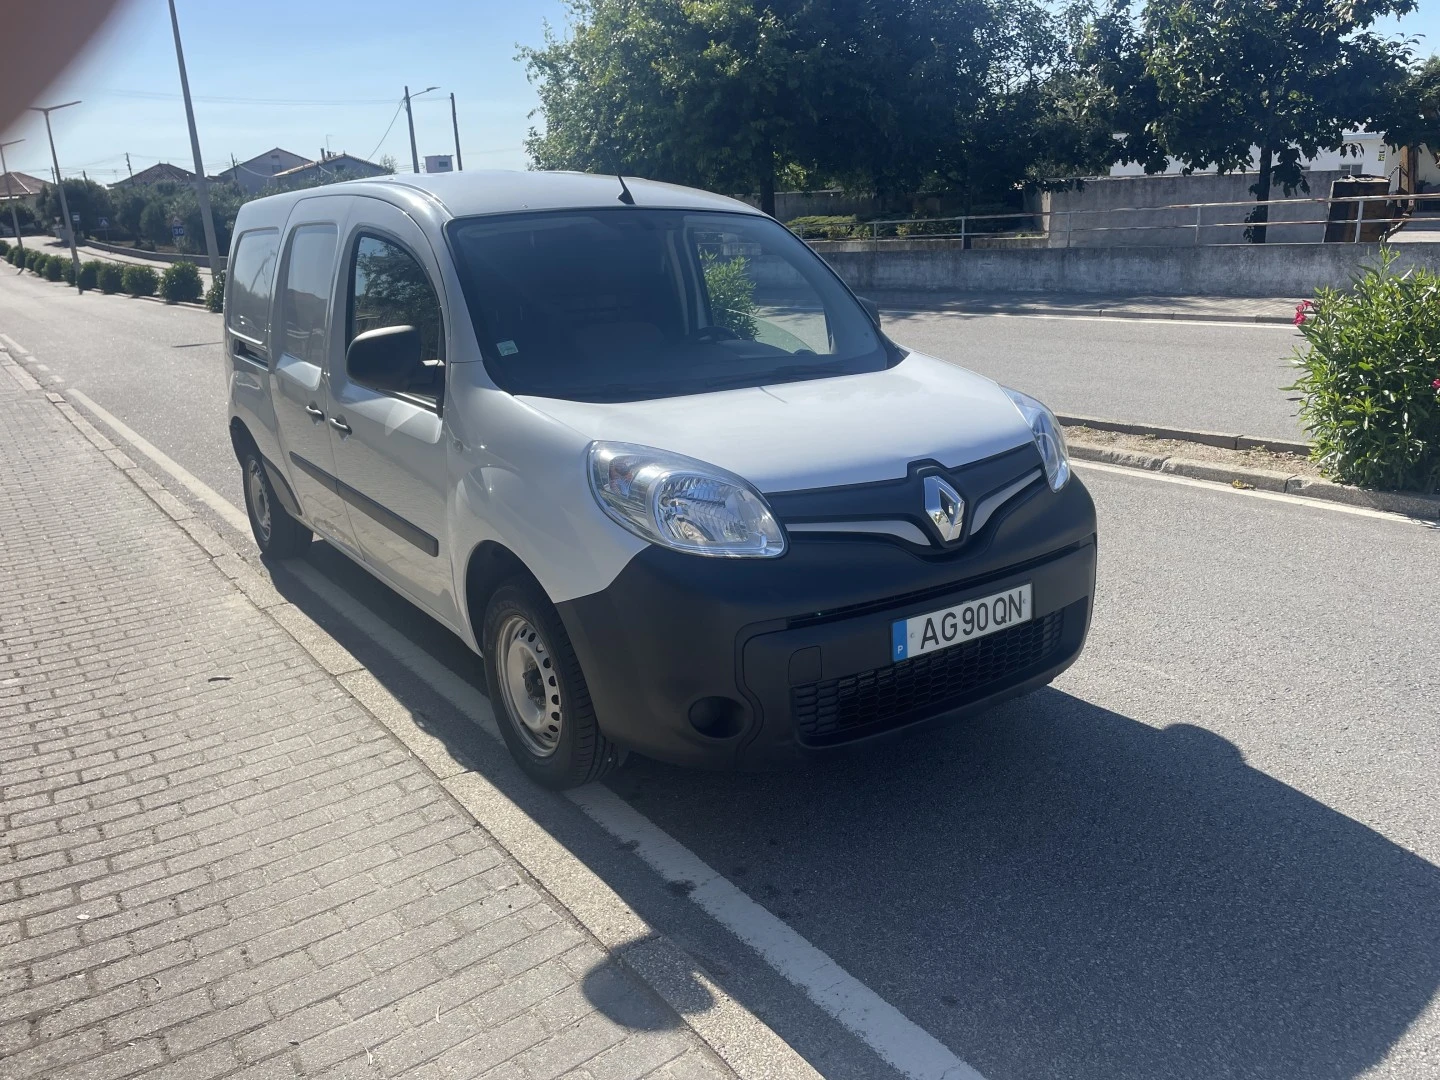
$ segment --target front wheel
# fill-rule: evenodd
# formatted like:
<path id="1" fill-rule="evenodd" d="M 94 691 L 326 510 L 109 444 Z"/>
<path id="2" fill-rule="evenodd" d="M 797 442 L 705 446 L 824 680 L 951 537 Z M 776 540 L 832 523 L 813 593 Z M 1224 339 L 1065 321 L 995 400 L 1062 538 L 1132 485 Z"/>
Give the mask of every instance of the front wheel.
<path id="1" fill-rule="evenodd" d="M 577 657 L 553 606 L 528 582 L 514 581 L 501 586 L 488 603 L 484 621 L 484 656 L 491 703 L 507 746 L 521 768 L 540 785 L 559 791 L 598 779 L 618 763 L 619 753 L 600 731 Z"/>
<path id="2" fill-rule="evenodd" d="M 259 453 L 253 446 L 247 446 L 240 455 L 244 484 L 245 503 L 253 534 L 262 556 L 282 559 L 303 555 L 312 541 L 312 532 L 288 513 L 278 500 Z"/>

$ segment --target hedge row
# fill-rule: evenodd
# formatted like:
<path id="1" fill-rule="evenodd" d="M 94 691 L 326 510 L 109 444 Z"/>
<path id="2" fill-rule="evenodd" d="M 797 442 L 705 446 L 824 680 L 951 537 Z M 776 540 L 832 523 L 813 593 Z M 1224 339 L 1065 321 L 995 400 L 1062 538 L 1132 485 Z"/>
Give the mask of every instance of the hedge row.
<path id="1" fill-rule="evenodd" d="M 73 261 L 67 256 L 49 254 L 33 248 L 23 250 L 0 240 L 0 257 L 10 264 L 27 270 L 50 281 L 63 281 L 71 285 L 78 285 L 81 291 L 97 288 L 106 295 L 122 292 L 134 297 L 146 297 L 158 294 L 168 303 L 200 301 L 205 292 L 197 265 L 187 261 L 174 262 L 160 275 L 151 267 L 140 264 L 120 264 L 98 260 L 81 263 L 77 280 Z M 218 282 L 220 293 L 213 287 L 205 298 L 210 309 L 218 312 L 223 286 L 223 275 Z"/>

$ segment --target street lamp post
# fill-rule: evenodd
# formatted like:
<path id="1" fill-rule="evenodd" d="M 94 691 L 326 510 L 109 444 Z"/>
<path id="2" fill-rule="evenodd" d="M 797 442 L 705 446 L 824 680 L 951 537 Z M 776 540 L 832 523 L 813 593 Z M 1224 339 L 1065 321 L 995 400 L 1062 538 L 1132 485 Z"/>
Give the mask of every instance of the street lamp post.
<path id="1" fill-rule="evenodd" d="M 420 171 L 411 104 L 412 98 L 407 85 L 405 89 L 404 100 L 409 130 L 409 137 L 412 156 L 412 168 L 417 175 Z M 412 97 L 418 97 L 440 88 L 438 86 L 431 86 L 417 93 Z"/>
<path id="2" fill-rule="evenodd" d="M 461 154 L 460 141 L 458 129 L 458 119 L 456 108 L 455 96 L 452 91 L 450 98 L 455 147 L 455 165 L 456 171 L 463 171 L 463 166 L 461 158 Z"/>
<path id="3" fill-rule="evenodd" d="M 11 218 L 17 245 L 22 255 L 24 251 L 15 200 L 12 189 L 10 175 L 4 157 L 4 148 L 25 141 L 21 139 L 16 139 L 5 142 L 0 142 L 0 173 L 4 173 L 7 200 L 11 214 Z"/>
<path id="4" fill-rule="evenodd" d="M 174 0 L 169 0 L 169 7 L 184 102 L 195 169 L 197 198 L 201 217 L 212 281 L 221 268 L 208 190 L 193 109 Z"/>
<path id="5" fill-rule="evenodd" d="M 79 261 L 75 238 L 75 227 L 68 208 L 68 202 L 60 172 L 50 121 L 50 112 L 80 104 L 78 100 L 57 105 L 45 107 L 30 107 L 32 111 L 41 112 L 44 116 L 57 186 L 60 194 L 62 214 L 67 232 L 77 288 L 79 288 Z"/>

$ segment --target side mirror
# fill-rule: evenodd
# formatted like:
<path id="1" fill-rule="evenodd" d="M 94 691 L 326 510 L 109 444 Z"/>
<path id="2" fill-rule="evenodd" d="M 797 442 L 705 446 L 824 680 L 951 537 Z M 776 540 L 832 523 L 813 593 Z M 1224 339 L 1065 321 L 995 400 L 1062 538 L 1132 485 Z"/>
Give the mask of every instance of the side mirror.
<path id="1" fill-rule="evenodd" d="M 421 335 L 417 328 L 406 324 L 375 329 L 357 335 L 351 342 L 346 353 L 346 372 L 351 381 L 384 392 L 404 392 L 410 389 L 421 368 Z"/>
<path id="2" fill-rule="evenodd" d="M 877 304 L 874 300 L 863 297 L 857 297 L 860 303 L 869 314 L 878 329 L 881 322 L 879 309 Z"/>

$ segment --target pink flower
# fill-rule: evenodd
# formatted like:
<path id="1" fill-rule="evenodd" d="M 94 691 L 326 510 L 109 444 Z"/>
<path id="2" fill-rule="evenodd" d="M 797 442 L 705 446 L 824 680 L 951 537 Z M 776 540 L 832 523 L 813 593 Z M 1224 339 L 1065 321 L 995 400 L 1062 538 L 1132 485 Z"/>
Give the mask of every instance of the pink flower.
<path id="1" fill-rule="evenodd" d="M 1438 378 L 1432 382 L 1432 388 L 1440 391 L 1440 378 Z"/>
<path id="2" fill-rule="evenodd" d="M 1295 310 L 1294 325 L 1299 326 L 1305 322 L 1310 314 L 1314 313 L 1315 307 L 1313 301 L 1308 300 L 1304 300 L 1297 305 Z"/>

